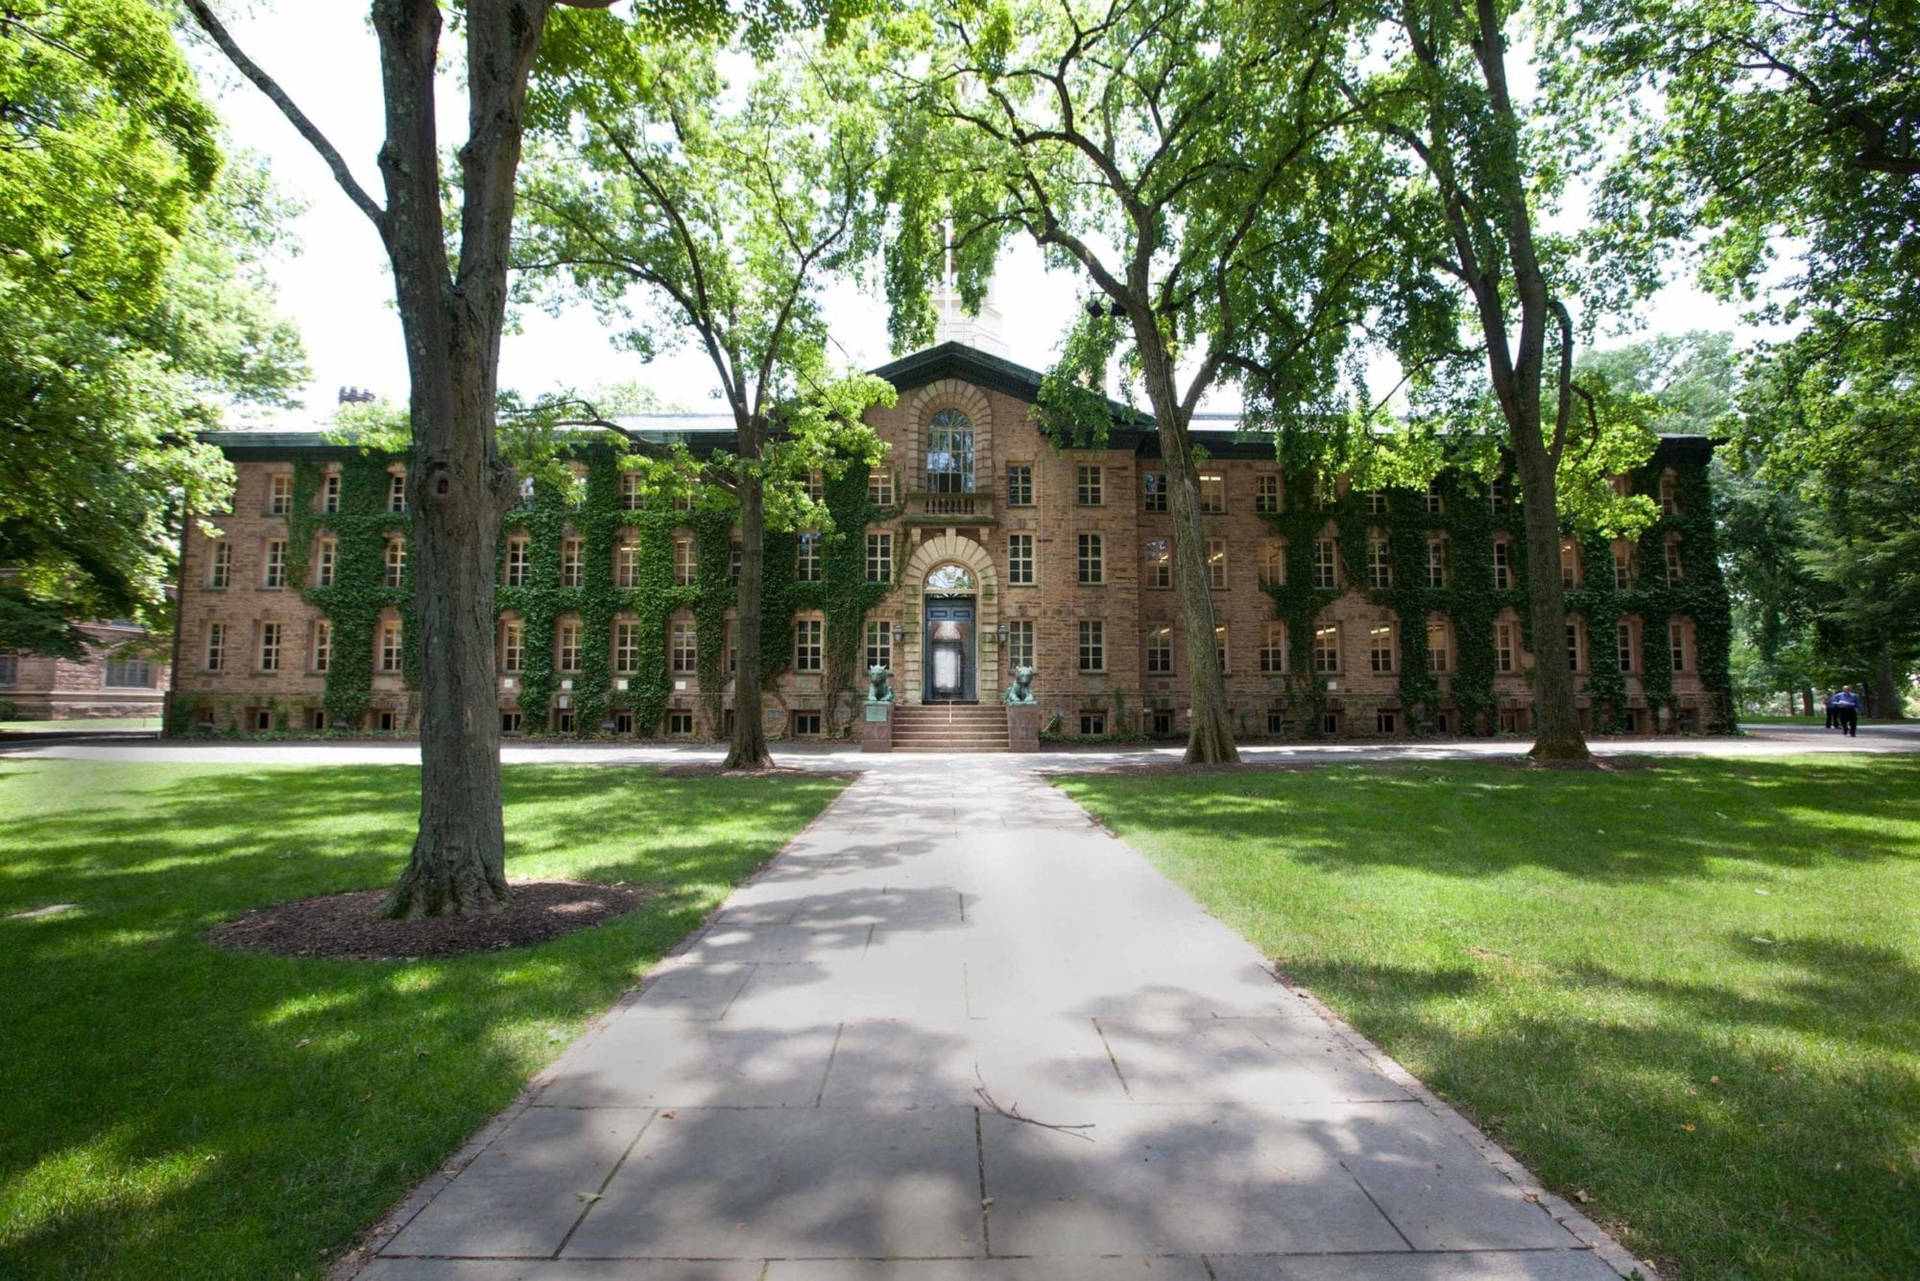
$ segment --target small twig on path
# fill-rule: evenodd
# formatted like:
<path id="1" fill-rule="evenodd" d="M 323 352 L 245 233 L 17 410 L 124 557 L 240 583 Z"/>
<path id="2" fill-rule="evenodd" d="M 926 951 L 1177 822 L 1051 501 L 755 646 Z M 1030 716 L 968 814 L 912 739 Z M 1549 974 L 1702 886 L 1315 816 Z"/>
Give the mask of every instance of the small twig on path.
<path id="1" fill-rule="evenodd" d="M 1079 1132 L 1095 1128 L 1093 1123 L 1067 1124 L 1049 1123 L 1027 1116 L 1019 1111 L 1017 1105 L 1003 1106 L 995 1100 L 981 1077 L 976 1064 L 976 1080 L 981 1083 L 973 1091 L 989 1110 L 1002 1117 L 1041 1128 L 1069 1134 L 1087 1141 L 1093 1141 L 1091 1135 Z"/>

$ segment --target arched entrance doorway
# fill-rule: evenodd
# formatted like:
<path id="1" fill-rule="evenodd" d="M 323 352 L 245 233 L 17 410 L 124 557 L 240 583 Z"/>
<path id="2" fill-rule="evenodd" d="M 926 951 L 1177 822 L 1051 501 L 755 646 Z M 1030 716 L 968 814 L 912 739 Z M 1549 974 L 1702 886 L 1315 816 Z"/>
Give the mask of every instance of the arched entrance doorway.
<path id="1" fill-rule="evenodd" d="M 951 562 L 937 566 L 926 575 L 923 592 L 923 623 L 924 651 L 922 700 L 928 703 L 978 701 L 977 579 L 965 566 Z"/>

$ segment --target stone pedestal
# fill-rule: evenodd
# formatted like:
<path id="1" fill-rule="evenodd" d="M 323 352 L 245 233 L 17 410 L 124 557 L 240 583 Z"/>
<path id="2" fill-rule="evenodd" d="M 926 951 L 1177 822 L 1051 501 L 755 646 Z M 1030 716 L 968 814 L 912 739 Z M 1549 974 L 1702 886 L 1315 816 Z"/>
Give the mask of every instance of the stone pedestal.
<path id="1" fill-rule="evenodd" d="M 865 705 L 861 731 L 861 747 L 863 752 L 890 752 L 892 748 L 892 738 L 893 724 L 891 714 L 893 704 L 868 701 Z"/>
<path id="2" fill-rule="evenodd" d="M 1010 704 L 1006 706 L 1008 724 L 1009 750 L 1013 752 L 1035 752 L 1039 750 L 1040 706 L 1036 703 L 1024 704 Z"/>

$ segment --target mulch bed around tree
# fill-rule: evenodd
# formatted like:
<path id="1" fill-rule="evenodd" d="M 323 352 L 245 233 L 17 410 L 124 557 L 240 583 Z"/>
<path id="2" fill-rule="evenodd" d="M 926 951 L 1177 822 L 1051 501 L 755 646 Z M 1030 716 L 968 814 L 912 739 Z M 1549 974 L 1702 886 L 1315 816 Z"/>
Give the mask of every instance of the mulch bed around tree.
<path id="1" fill-rule="evenodd" d="M 492 915 L 391 920 L 376 915 L 387 889 L 366 890 L 317 897 L 258 908 L 208 931 L 207 940 L 218 946 L 287 956 L 368 959 L 409 959 L 496 950 L 544 942 L 613 919 L 639 908 L 656 890 L 647 887 L 553 880 L 511 883 L 512 899 L 503 911 Z"/>

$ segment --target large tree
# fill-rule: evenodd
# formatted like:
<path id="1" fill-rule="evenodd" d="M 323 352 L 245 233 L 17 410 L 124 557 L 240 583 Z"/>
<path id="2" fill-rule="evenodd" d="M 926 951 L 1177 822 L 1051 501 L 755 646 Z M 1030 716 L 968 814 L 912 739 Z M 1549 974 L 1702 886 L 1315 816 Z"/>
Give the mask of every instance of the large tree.
<path id="1" fill-rule="evenodd" d="M 75 620 L 134 616 L 158 632 L 168 626 L 168 595 L 184 511 L 215 509 L 230 493 L 231 471 L 217 450 L 196 441 L 194 428 L 215 425 L 230 400 L 285 403 L 305 376 L 297 335 L 272 310 L 272 292 L 260 268 L 276 237 L 280 208 L 260 168 L 245 158 L 224 168 L 213 116 L 174 43 L 165 13 L 145 0 L 90 0 L 80 3 L 12 5 L 0 25 L 0 450 L 0 563 L 9 574 L 0 591 L 0 646 L 77 655 L 83 642 Z"/>
<path id="2" fill-rule="evenodd" d="M 363 189 L 342 155 L 270 75 L 241 49 L 205 0 L 185 0 L 195 20 L 239 71 L 267 96 L 328 165 L 346 198 L 372 223 L 390 261 L 408 361 L 412 463 L 407 480 L 422 671 L 420 823 L 409 861 L 384 910 L 398 916 L 495 912 L 506 902 L 494 640 L 495 558 L 502 517 L 518 496 L 514 475 L 501 458 L 496 431 L 497 366 L 507 298 L 508 255 L 528 77 L 553 0 L 470 0 L 460 11 L 468 127 L 458 158 L 456 229 L 446 225 L 436 91 L 444 16 L 437 0 L 372 0 L 371 25 L 379 50 L 387 132 L 379 154 L 385 201 Z M 602 8 L 611 0 L 557 0 L 577 7 Z"/>
<path id="3" fill-rule="evenodd" d="M 1413 246 L 1426 286 L 1408 293 L 1429 316 L 1398 331 L 1398 356 L 1409 368 L 1424 368 L 1460 347 L 1462 333 L 1474 333 L 1522 491 L 1530 630 L 1536 654 L 1550 653 L 1566 624 L 1559 551 L 1562 515 L 1558 472 L 1583 435 L 1604 430 L 1573 376 L 1577 331 L 1572 305 L 1584 297 L 1598 310 L 1651 283 L 1645 259 L 1616 245 L 1604 271 L 1591 270 L 1570 238 L 1547 231 L 1546 221 L 1591 133 L 1555 112 L 1552 92 L 1517 98 L 1511 81 L 1508 28 L 1516 16 L 1510 0 L 1387 0 L 1375 41 L 1344 75 L 1344 90 L 1372 127 L 1396 145 L 1405 165 L 1400 233 Z M 1540 661 L 1533 669 L 1537 758 L 1584 759 L 1589 755 L 1580 726 L 1572 677 L 1564 664 Z"/>
<path id="4" fill-rule="evenodd" d="M 925 286 L 950 229 L 964 293 L 976 294 L 1001 234 L 1024 232 L 1057 264 L 1084 275 L 1094 298 L 1044 396 L 1047 424 L 1064 443 L 1097 443 L 1110 418 L 1098 386 L 1116 353 L 1144 387 L 1165 462 L 1172 520 L 1174 584 L 1179 597 L 1191 701 L 1188 761 L 1237 760 L 1208 587 L 1196 454 L 1187 426 L 1203 396 L 1226 379 L 1239 379 L 1270 406 L 1311 403 L 1332 379 L 1348 327 L 1364 310 L 1351 202 L 1374 190 L 1363 175 L 1336 162 L 1337 126 L 1348 111 L 1331 72 L 1345 52 L 1345 11 L 1337 2 L 1310 7 L 1149 0 L 980 5 L 932 0 L 930 47 L 908 63 L 913 90 L 894 160 L 900 219 L 888 269 L 896 306 L 896 341 L 922 339 L 930 325 Z"/>
<path id="5" fill-rule="evenodd" d="M 644 357 L 689 342 L 705 354 L 736 428 L 737 452 L 729 463 L 708 462 L 700 479 L 718 483 L 737 499 L 741 541 L 735 625 L 734 720 L 727 769 L 759 769 L 771 764 L 762 712 L 761 602 L 769 497 L 789 521 L 809 469 L 841 466 L 846 455 L 877 459 L 878 439 L 860 421 L 865 406 L 894 394 L 880 379 L 833 374 L 820 295 L 826 283 L 877 247 L 879 123 L 864 52 L 852 39 L 804 42 L 785 57 L 741 69 L 745 83 L 729 84 L 716 44 L 656 41 L 629 30 L 576 21 L 550 45 L 537 107 L 540 141 L 525 184 L 519 264 L 554 304 L 583 295 L 621 328 L 617 340 Z M 621 432 L 636 451 L 662 453 L 636 432 Z M 817 528 L 820 512 L 800 517 Z"/>

